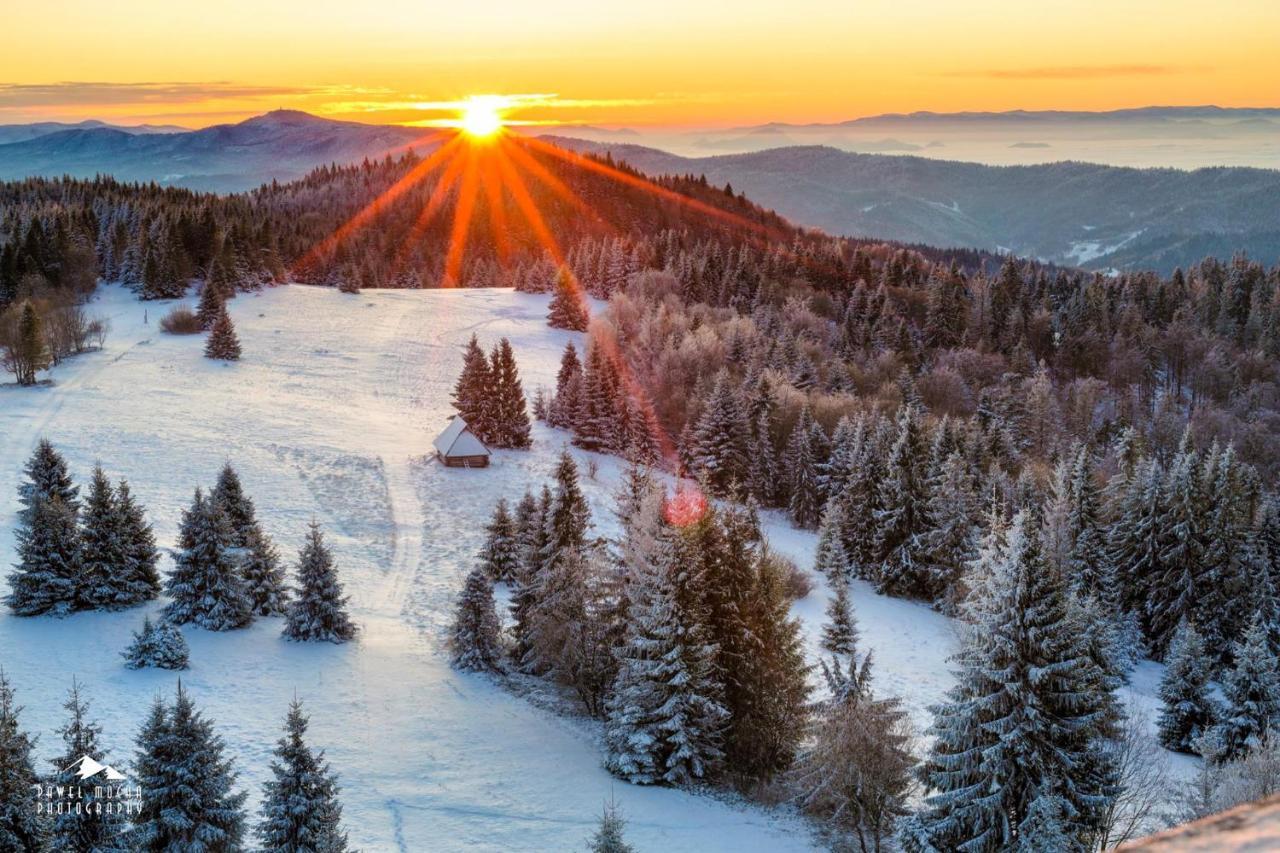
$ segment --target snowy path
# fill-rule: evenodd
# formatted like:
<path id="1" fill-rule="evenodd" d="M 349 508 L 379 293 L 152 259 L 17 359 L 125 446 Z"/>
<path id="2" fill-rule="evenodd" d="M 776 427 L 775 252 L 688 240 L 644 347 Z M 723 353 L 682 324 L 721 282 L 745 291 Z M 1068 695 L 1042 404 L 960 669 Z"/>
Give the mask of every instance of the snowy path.
<path id="1" fill-rule="evenodd" d="M 332 546 L 363 635 L 357 644 L 341 647 L 289 644 L 279 638 L 279 619 L 223 635 L 187 629 L 194 667 L 181 678 L 224 737 L 254 804 L 287 703 L 296 691 L 312 715 L 312 734 L 340 773 L 352 845 L 367 850 L 579 850 L 604 800 L 615 795 L 630 821 L 630 836 L 640 851 L 813 850 L 813 841 L 799 821 L 716 798 L 619 784 L 603 771 L 592 725 L 545 713 L 489 682 L 451 671 L 439 643 L 457 590 L 480 545 L 487 516 L 500 493 L 513 497 L 549 478 L 565 435 L 537 427 L 532 453 L 502 452 L 484 472 L 447 469 L 423 458 L 446 416 L 462 347 L 474 330 L 487 348 L 505 334 L 513 343 L 527 392 L 552 381 L 567 334 L 544 327 L 546 299 L 498 291 L 378 292 L 349 296 L 326 290 L 286 286 L 230 303 L 246 356 L 240 364 L 225 366 L 201 358 L 201 338 L 157 334 L 162 305 L 141 305 L 116 288 L 105 288 L 91 309 L 113 321 L 106 351 L 78 357 L 55 370 L 55 388 L 0 388 L 0 567 L 12 564 L 15 493 L 24 463 L 38 437 L 47 436 L 64 452 L 81 484 L 96 460 L 114 477 L 126 476 L 149 514 L 162 547 L 171 545 L 194 486 L 211 484 L 223 460 L 232 459 L 285 559 L 292 562 L 309 520 L 318 520 Z M 18 619 L 0 612 L 0 661 L 12 679 L 42 760 L 54 753 L 63 697 L 73 675 L 83 683 L 115 761 L 131 760 L 134 734 L 155 694 L 173 692 L 174 673 L 124 670 L 116 656 L 142 620 L 143 609 L 117 614 L 80 614 L 64 620 Z M 604 529 L 616 463 L 603 459 L 598 480 L 583 483 Z"/>

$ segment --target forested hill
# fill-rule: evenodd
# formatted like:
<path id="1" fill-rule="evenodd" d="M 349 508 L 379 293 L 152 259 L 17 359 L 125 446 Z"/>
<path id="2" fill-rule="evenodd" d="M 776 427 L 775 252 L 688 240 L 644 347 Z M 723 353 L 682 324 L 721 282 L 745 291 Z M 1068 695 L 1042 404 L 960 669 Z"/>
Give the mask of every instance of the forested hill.
<path id="1" fill-rule="evenodd" d="M 288 279 L 335 285 L 342 281 L 363 287 L 433 287 L 445 284 L 547 286 L 554 274 L 557 256 L 575 263 L 585 250 L 598 257 L 606 244 L 618 275 L 673 263 L 672 251 L 706 242 L 770 258 L 769 276 L 781 279 L 801 277 L 816 285 L 838 289 L 872 276 L 869 255 L 888 251 L 866 241 L 839 241 L 802 230 L 744 198 L 692 176 L 650 180 L 608 158 L 565 157 L 514 139 L 508 159 L 521 165 L 518 172 L 482 169 L 471 187 L 446 165 L 431 169 L 416 151 L 357 165 L 321 167 L 297 181 L 224 196 L 112 179 L 34 178 L 0 185 L 0 305 L 49 285 L 83 291 L 98 277 L 133 284 L 144 298 L 172 296 L 215 271 L 245 288 Z M 992 254 L 917 248 L 915 256 L 970 269 L 1000 263 Z M 456 237 L 459 200 L 465 198 L 466 226 Z"/>

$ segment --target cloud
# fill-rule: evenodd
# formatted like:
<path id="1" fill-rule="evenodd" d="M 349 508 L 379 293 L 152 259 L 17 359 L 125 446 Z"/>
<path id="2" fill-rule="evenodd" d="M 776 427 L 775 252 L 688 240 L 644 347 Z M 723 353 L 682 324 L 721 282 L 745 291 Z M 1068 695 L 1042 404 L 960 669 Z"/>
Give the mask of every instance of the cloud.
<path id="1" fill-rule="evenodd" d="M 164 104 L 191 104 L 215 100 L 310 95 L 329 91 L 313 87 L 271 86 L 255 86 L 222 81 L 198 82 L 150 82 L 130 83 L 62 81 L 42 84 L 20 84 L 0 83 L 0 110 L 71 106 L 106 106 Z"/>
<path id="2" fill-rule="evenodd" d="M 1077 80 L 1143 76 L 1160 76 L 1182 74 L 1196 69 L 1184 66 L 1131 64 L 1075 66 L 1051 66 L 1003 69 L 976 69 L 945 72 L 940 76 L 1005 80 Z"/>

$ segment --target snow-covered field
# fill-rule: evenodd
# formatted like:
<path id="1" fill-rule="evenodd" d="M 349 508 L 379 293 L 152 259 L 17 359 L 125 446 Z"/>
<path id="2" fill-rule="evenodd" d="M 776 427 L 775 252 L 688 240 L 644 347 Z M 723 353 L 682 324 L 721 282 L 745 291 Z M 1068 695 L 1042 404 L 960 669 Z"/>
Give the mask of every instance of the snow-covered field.
<path id="1" fill-rule="evenodd" d="M 201 357 L 203 338 L 164 336 L 156 326 L 167 305 L 139 303 L 118 287 L 104 287 L 90 309 L 113 324 L 105 351 L 77 357 L 55 370 L 53 387 L 0 387 L 0 568 L 14 563 L 13 525 L 20 470 L 38 438 L 47 437 L 66 455 L 81 484 L 98 461 L 112 477 L 127 477 L 165 547 L 174 543 L 180 516 L 196 485 L 210 486 L 224 460 L 234 463 L 266 529 L 291 561 L 312 517 L 324 527 L 363 632 L 359 642 L 342 647 L 287 643 L 279 637 L 280 619 L 260 621 L 248 630 L 218 634 L 187 628 L 193 668 L 181 677 L 226 741 L 254 807 L 288 702 L 296 692 L 312 716 L 311 736 L 341 775 L 346 824 L 354 846 L 367 850 L 580 850 L 605 799 L 614 796 L 629 819 L 628 836 L 641 851 L 777 851 L 814 849 L 817 843 L 802 821 L 723 798 L 625 785 L 603 771 L 593 723 L 553 715 L 481 678 L 451 671 L 441 644 L 456 591 L 473 560 L 494 501 L 548 481 L 567 434 L 536 425 L 532 452 L 497 452 L 489 470 L 446 469 L 429 459 L 430 441 L 444 424 L 463 346 L 474 331 L 486 349 L 504 335 L 512 341 L 527 393 L 553 382 L 563 344 L 577 335 L 545 327 L 546 298 L 499 290 L 374 291 L 350 296 L 326 289 L 289 286 L 237 298 L 229 305 L 244 347 L 243 361 L 226 366 Z M 18 692 L 24 728 L 38 735 L 41 761 L 54 754 L 65 692 L 73 676 L 82 682 L 116 765 L 132 760 L 133 739 L 154 694 L 173 692 L 175 673 L 125 670 L 118 653 L 155 604 L 132 612 L 24 619 L 0 612 L 0 661 Z M 919 605 L 876 596 L 859 583 L 854 595 L 864 646 L 876 650 L 878 691 L 903 696 L 919 728 L 952 679 L 945 662 L 955 640 L 950 621 Z M 621 471 L 615 460 L 597 456 L 598 476 L 584 480 L 598 534 L 612 533 L 611 496 Z M 773 547 L 809 567 L 815 540 L 772 515 L 765 520 Z M 797 607 L 813 655 L 827 591 L 821 586 Z M 1150 713 L 1160 668 L 1147 663 L 1135 674 L 1130 703 Z"/>

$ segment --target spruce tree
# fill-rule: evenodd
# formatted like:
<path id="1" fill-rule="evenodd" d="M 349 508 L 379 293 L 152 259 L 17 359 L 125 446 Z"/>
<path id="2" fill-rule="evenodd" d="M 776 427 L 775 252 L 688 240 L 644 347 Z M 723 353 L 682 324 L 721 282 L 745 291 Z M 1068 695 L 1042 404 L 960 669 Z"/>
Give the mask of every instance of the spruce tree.
<path id="1" fill-rule="evenodd" d="M 5 673 L 0 669 L 0 851 L 43 851 L 47 830 L 46 820 L 38 811 L 37 785 L 39 781 L 32 759 L 33 740 L 19 728 L 18 716 L 23 709 L 15 704 L 14 692 Z"/>
<path id="2" fill-rule="evenodd" d="M 101 785 L 83 781 L 77 772 L 81 761 L 85 757 L 104 765 L 108 762 L 99 740 L 102 728 L 88 718 L 88 703 L 81 696 L 79 685 L 73 680 L 64 708 L 70 717 L 58 731 L 63 741 L 63 751 L 50 761 L 54 770 L 47 784 L 70 788 L 78 785 L 82 798 L 70 808 L 51 817 L 48 840 L 50 850 L 83 851 L 87 853 L 107 853 L 118 849 L 128 822 L 123 812 L 117 810 L 120 804 L 104 800 L 104 793 Z"/>
<path id="3" fill-rule="evenodd" d="M 490 376 L 492 385 L 490 395 L 493 420 L 491 438 L 493 446 L 501 448 L 527 449 L 531 446 L 530 425 L 526 401 L 512 348 L 507 338 L 502 338 L 492 354 Z"/>
<path id="4" fill-rule="evenodd" d="M 1168 651 L 1165 670 L 1159 688 L 1159 695 L 1163 705 L 1158 721 L 1160 743 L 1167 748 L 1178 752 L 1192 753 L 1199 738 L 1213 726 L 1216 716 L 1216 704 L 1208 693 L 1211 671 L 1203 640 L 1192 624 L 1184 620 L 1176 633 Z"/>
<path id="5" fill-rule="evenodd" d="M 589 314 L 585 296 L 568 267 L 562 266 L 557 273 L 554 284 L 553 295 L 548 311 L 548 325 L 555 328 L 581 332 L 588 328 Z"/>
<path id="6" fill-rule="evenodd" d="M 877 583 L 880 592 L 932 600 L 939 594 L 941 585 L 928 559 L 925 534 L 935 525 L 928 515 L 929 497 L 925 466 L 928 453 L 917 412 L 910 406 L 903 406 L 899 413 L 897 437 L 890 453 L 885 477 L 879 488 L 881 509 L 876 513 L 875 547 L 882 562 Z"/>
<path id="7" fill-rule="evenodd" d="M 1270 650 L 1266 628 L 1256 614 L 1243 638 L 1234 645 L 1235 666 L 1226 674 L 1222 685 L 1225 702 L 1215 734 L 1223 747 L 1223 758 L 1229 760 L 1245 754 L 1264 740 L 1269 729 L 1280 726 L 1280 664 Z"/>
<path id="8" fill-rule="evenodd" d="M 457 602 L 450 640 L 453 666 L 466 671 L 501 671 L 500 623 L 495 608 L 491 577 L 481 566 L 469 572 Z"/>
<path id="9" fill-rule="evenodd" d="M 77 587 L 76 608 L 81 609 L 97 609 L 127 606 L 132 603 L 127 578 L 129 543 L 126 538 L 115 491 L 99 465 L 94 469 L 89 492 L 81 516 L 80 578 Z"/>
<path id="10" fill-rule="evenodd" d="M 180 625 L 191 623 L 208 630 L 221 631 L 244 627 L 252 621 L 250 603 L 238 565 L 230 553 L 232 534 L 224 512 L 219 505 L 197 488 L 190 508 L 184 513 L 179 533 L 179 551 L 175 558 L 175 567 L 166 580 L 166 590 L 171 599 L 164 612 L 167 618 Z"/>
<path id="11" fill-rule="evenodd" d="M 224 757 L 225 745 L 179 683 L 173 706 L 168 706 L 158 697 L 137 738 L 137 754 L 130 781 L 141 789 L 141 801 L 130 840 L 134 849 L 154 853 L 181 850 L 191 853 L 213 853 L 243 849 L 246 793 L 232 791 L 236 778 L 231 759 Z"/>
<path id="12" fill-rule="evenodd" d="M 351 622 L 346 610 L 347 599 L 339 582 L 331 553 L 325 544 L 318 524 L 313 521 L 310 526 L 306 541 L 300 552 L 297 572 L 298 586 L 288 608 L 287 620 L 283 635 L 288 639 L 298 641 L 323 641 L 342 643 L 354 639 L 357 627 Z"/>
<path id="13" fill-rule="evenodd" d="M 617 449 L 620 415 L 618 378 L 614 363 L 606 352 L 606 346 L 595 339 L 588 350 L 581 391 L 573 422 L 574 444 L 589 450 L 604 452 Z"/>
<path id="14" fill-rule="evenodd" d="M 845 578 L 833 582 L 834 593 L 828 602 L 826 613 L 827 619 L 822 628 L 820 647 L 834 655 L 842 655 L 852 659 L 856 652 L 859 635 L 850 597 L 850 582 Z"/>
<path id="15" fill-rule="evenodd" d="M 730 488 L 744 485 L 747 478 L 749 439 L 746 423 L 734 385 L 727 371 L 721 371 L 717 376 L 713 389 L 693 430 L 691 444 L 686 450 L 693 473 L 703 476 L 714 494 L 727 494 Z"/>
<path id="16" fill-rule="evenodd" d="M 943 601 L 954 601 L 965 567 L 975 554 L 977 534 L 975 504 L 972 481 L 967 464 L 957 450 L 947 455 L 930 480 L 926 515 L 930 526 L 924 535 L 922 545 L 931 567 L 928 584 Z"/>
<path id="17" fill-rule="evenodd" d="M 210 330 L 215 324 L 221 314 L 226 310 L 224 293 L 211 279 L 205 283 L 201 290 L 197 310 L 197 317 L 201 330 Z"/>
<path id="18" fill-rule="evenodd" d="M 592 853 L 636 853 L 635 848 L 626 842 L 624 837 L 625 821 L 617 804 L 611 800 L 605 804 L 597 830 L 588 844 L 588 850 Z"/>
<path id="19" fill-rule="evenodd" d="M 244 492 L 238 475 L 230 463 L 226 462 L 220 471 L 216 484 L 209 494 L 210 499 L 220 507 L 227 520 L 231 533 L 231 547 L 242 549 L 247 548 L 251 529 L 257 527 L 256 512 L 253 502 Z"/>
<path id="20" fill-rule="evenodd" d="M 244 550 L 240 563 L 240 571 L 253 616 L 267 617 L 286 614 L 289 597 L 284 568 L 280 562 L 278 551 L 272 541 L 255 523 L 246 530 Z"/>
<path id="21" fill-rule="evenodd" d="M 822 499 L 818 480 L 819 464 L 812 442 L 813 422 L 806 405 L 791 432 L 783 462 L 789 494 L 789 511 L 795 524 L 803 529 L 813 529 L 817 527 L 821 516 Z"/>
<path id="22" fill-rule="evenodd" d="M 550 426 L 561 428 L 572 428 L 573 419 L 578 407 L 582 383 L 582 366 L 573 342 L 568 342 L 562 356 L 558 372 L 555 395 L 548 410 L 547 421 Z"/>
<path id="23" fill-rule="evenodd" d="M 452 404 L 459 414 L 474 433 L 486 442 L 493 436 L 492 392 L 493 376 L 489 361 L 473 333 L 464 354 L 463 369 L 455 385 Z"/>
<path id="24" fill-rule="evenodd" d="M 228 311 L 224 306 L 218 315 L 209 332 L 204 351 L 205 358 L 226 361 L 232 361 L 239 360 L 241 356 L 241 346 Z"/>
<path id="25" fill-rule="evenodd" d="M 66 460 L 47 439 L 41 439 L 26 464 L 24 471 L 26 481 L 19 485 L 18 492 L 19 511 L 18 518 L 20 524 L 29 524 L 39 502 L 56 496 L 75 515 L 79 510 L 78 488 L 74 484 L 68 472 Z"/>
<path id="26" fill-rule="evenodd" d="M 272 778 L 265 782 L 260 822 L 255 831 L 264 853 L 346 853 L 347 837 L 341 826 L 342 807 L 338 798 L 339 790 L 336 775 L 326 761 L 323 751 L 316 752 L 306 743 L 305 736 L 309 721 L 302 711 L 301 704 L 295 699 L 291 704 L 284 726 L 285 734 L 277 743 L 271 764 Z"/>
<path id="27" fill-rule="evenodd" d="M 134 669 L 148 668 L 152 667 L 173 670 L 182 670 L 188 668 L 189 658 L 189 648 L 180 630 L 172 623 L 164 618 L 155 624 L 147 616 L 140 631 L 135 632 L 133 641 L 122 654 L 127 668 Z"/>
<path id="28" fill-rule="evenodd" d="M 17 531 L 18 563 L 8 578 L 10 590 L 5 602 L 17 616 L 30 616 L 45 614 L 65 616 L 75 608 L 80 584 L 79 534 L 74 510 L 68 507 L 59 496 L 39 500 L 29 523 Z"/>
<path id="29" fill-rule="evenodd" d="M 146 520 L 143 508 L 134 500 L 127 481 L 121 479 L 116 488 L 115 510 L 117 518 L 115 523 L 125 545 L 124 564 L 120 574 L 121 580 L 118 584 L 117 605 L 130 606 L 157 598 L 161 588 L 160 576 L 157 569 L 159 557 L 152 528 Z"/>
<path id="30" fill-rule="evenodd" d="M 853 575 L 853 563 L 848 554 L 844 540 L 846 522 L 844 501 L 838 497 L 828 503 L 820 524 L 815 559 L 814 570 L 823 575 L 833 587 L 850 579 Z"/>
<path id="31" fill-rule="evenodd" d="M 506 499 L 500 497 L 496 504 L 492 518 L 486 528 L 487 535 L 485 545 L 479 557 L 480 565 L 493 582 L 512 582 L 517 575 L 520 552 L 520 543 L 516 523 L 509 514 Z"/>

